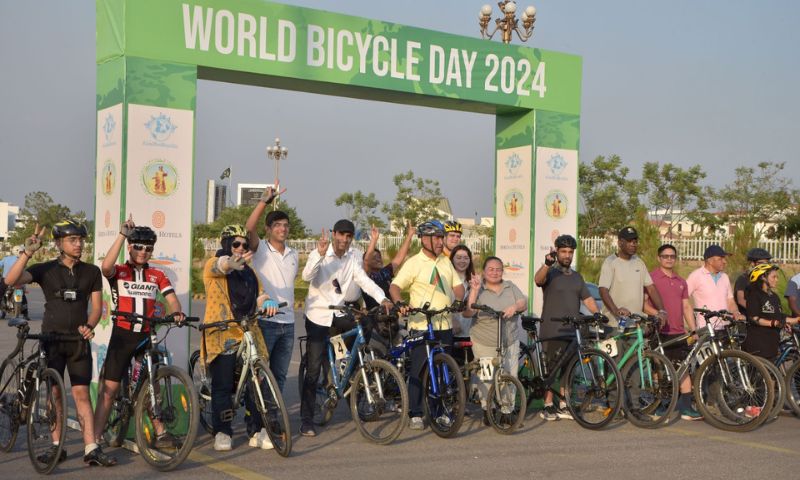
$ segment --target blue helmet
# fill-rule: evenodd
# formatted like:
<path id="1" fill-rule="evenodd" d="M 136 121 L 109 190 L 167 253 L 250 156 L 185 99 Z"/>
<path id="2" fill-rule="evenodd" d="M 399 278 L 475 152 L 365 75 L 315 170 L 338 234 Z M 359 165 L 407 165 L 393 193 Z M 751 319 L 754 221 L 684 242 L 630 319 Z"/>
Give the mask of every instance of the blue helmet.
<path id="1" fill-rule="evenodd" d="M 429 220 L 417 226 L 416 232 L 418 237 L 429 236 L 433 236 L 444 237 L 445 233 L 445 229 L 443 224 L 437 220 Z"/>

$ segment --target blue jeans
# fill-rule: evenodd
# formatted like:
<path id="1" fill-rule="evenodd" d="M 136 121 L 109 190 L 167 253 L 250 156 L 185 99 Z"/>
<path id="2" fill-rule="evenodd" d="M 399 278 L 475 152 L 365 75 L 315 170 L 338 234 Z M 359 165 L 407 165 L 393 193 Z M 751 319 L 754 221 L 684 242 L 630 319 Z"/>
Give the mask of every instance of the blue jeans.
<path id="1" fill-rule="evenodd" d="M 258 321 L 263 335 L 269 355 L 269 366 L 278 384 L 280 391 L 283 392 L 286 378 L 293 351 L 295 327 L 293 323 L 281 323 L 270 321 Z"/>

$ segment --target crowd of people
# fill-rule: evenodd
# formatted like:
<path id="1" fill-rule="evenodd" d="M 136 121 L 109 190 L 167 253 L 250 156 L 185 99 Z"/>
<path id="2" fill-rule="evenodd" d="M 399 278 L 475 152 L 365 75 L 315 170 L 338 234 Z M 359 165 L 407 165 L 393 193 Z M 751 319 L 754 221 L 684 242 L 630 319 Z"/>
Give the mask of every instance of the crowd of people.
<path id="1" fill-rule="evenodd" d="M 431 220 L 406 228 L 405 240 L 387 264 L 377 246 L 380 232 L 374 227 L 366 253 L 352 246 L 356 226 L 348 219 L 336 221 L 330 233 L 324 229 L 299 276 L 309 285 L 302 318 L 308 340 L 307 361 L 300 402 L 301 436 L 316 436 L 316 427 L 312 421 L 317 383 L 325 357 L 326 338 L 354 327 L 353 317 L 331 311 L 328 307 L 364 301 L 369 308 L 379 305 L 405 313 L 409 307 L 441 309 L 461 300 L 467 306 L 463 312 L 442 314 L 432 319 L 434 335 L 446 346 L 458 339 L 470 338 L 472 347 L 465 357 L 490 357 L 503 341 L 505 371 L 517 374 L 519 313 L 527 309 L 528 297 L 513 283 L 503 278 L 504 261 L 494 255 L 484 259 L 479 276 L 471 250 L 461 243 L 462 227 L 458 222 Z M 662 335 L 669 339 L 701 327 L 704 320 L 693 313 L 693 307 L 731 311 L 736 319 L 750 322 L 744 350 L 772 360 L 777 354 L 780 328 L 797 323 L 800 316 L 800 273 L 791 279 L 785 292 L 791 311 L 784 314 L 776 288 L 779 270 L 766 250 L 755 248 L 747 253 L 752 267 L 732 285 L 725 271 L 728 254 L 719 244 L 706 248 L 703 264 L 684 279 L 675 271 L 678 249 L 666 243 L 657 249 L 658 267 L 649 272 L 638 254 L 638 232 L 628 225 L 618 232 L 618 251 L 603 261 L 598 282 L 602 308 L 590 294 L 583 276 L 571 267 L 578 243 L 571 235 L 559 235 L 532 279 L 543 295 L 540 333 L 550 362 L 569 344 L 568 331 L 556 318 L 578 315 L 581 307 L 608 316 L 613 327 L 622 328 L 630 314 L 658 315 Z M 89 342 L 101 316 L 102 277 L 110 283 L 114 309 L 152 317 L 158 296 L 162 297 L 178 322 L 184 319 L 181 305 L 166 274 L 149 263 L 157 239 L 155 231 L 127 219 L 99 267 L 81 260 L 87 231 L 84 225 L 68 220 L 52 226 L 52 236 L 60 254 L 56 259 L 26 267 L 42 243 L 43 228 L 38 227 L 13 260 L 4 263 L 2 287 L 37 282 L 46 300 L 42 331 L 79 333 Z M 268 187 L 244 225 L 228 225 L 221 230 L 219 251 L 204 264 L 203 277 L 207 298 L 204 322 L 216 322 L 265 312 L 255 336 L 282 391 L 285 385 L 295 340 L 295 282 L 300 266 L 299 254 L 287 244 L 291 221 L 286 213 L 270 208 L 279 192 Z M 84 461 L 91 465 L 112 466 L 117 460 L 103 452 L 100 439 L 113 399 L 136 346 L 147 334 L 147 328 L 119 316 L 114 321 L 96 408 L 92 409 L 88 390 L 93 368 L 91 352 L 77 358 L 63 344 L 47 348 L 47 365 L 69 375 L 85 446 Z M 238 327 L 206 333 L 201 356 L 211 378 L 211 404 L 215 451 L 232 449 L 233 389 L 236 350 L 244 332 Z M 410 429 L 424 430 L 421 379 L 426 359 L 424 347 L 412 350 L 408 384 Z M 259 415 L 246 415 L 246 431 L 252 448 L 273 448 Z M 691 379 L 681 378 L 678 408 L 682 419 L 697 420 L 703 418 L 692 406 Z M 547 392 L 540 416 L 549 421 L 572 418 L 563 401 L 556 404 L 553 392 Z M 475 302 L 503 312 L 504 336 L 498 340 L 496 318 L 471 310 Z M 428 328 L 424 315 L 410 315 L 407 326 L 410 335 Z M 173 439 L 155 422 L 155 443 L 167 445 Z M 670 358 L 679 359 L 687 353 L 685 342 L 666 351 Z M 474 381 L 486 419 L 486 384 Z M 409 257 L 413 237 L 419 237 L 421 251 Z M 116 264 L 126 242 L 128 256 L 124 263 Z M 265 239 L 257 233 L 264 217 Z"/>

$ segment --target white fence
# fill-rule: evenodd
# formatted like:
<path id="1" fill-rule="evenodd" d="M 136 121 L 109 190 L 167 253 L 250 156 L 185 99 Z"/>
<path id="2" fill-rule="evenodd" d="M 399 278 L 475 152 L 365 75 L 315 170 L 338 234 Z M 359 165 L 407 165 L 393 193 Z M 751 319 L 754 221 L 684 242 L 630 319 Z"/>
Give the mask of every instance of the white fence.
<path id="1" fill-rule="evenodd" d="M 675 246 L 681 259 L 702 260 L 704 251 L 709 245 L 716 244 L 724 245 L 725 238 L 706 237 L 708 238 L 695 238 L 663 239 L 663 242 Z M 781 263 L 800 263 L 800 239 L 774 239 L 772 240 L 762 240 L 752 247 L 762 247 L 772 254 L 775 261 Z M 613 254 L 617 248 L 616 238 L 599 237 L 581 238 L 583 254 L 589 257 L 603 257 Z"/>

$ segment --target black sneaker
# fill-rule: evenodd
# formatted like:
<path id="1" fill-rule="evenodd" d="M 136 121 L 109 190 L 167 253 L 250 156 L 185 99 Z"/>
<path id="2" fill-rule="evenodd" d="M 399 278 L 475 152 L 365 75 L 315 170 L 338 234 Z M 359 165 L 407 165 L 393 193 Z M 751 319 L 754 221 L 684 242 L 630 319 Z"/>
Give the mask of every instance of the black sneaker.
<path id="1" fill-rule="evenodd" d="M 165 432 L 157 436 L 154 442 L 154 448 L 159 449 L 175 449 L 180 444 L 177 438 L 169 432 L 165 430 Z"/>
<path id="2" fill-rule="evenodd" d="M 37 461 L 44 464 L 49 464 L 51 463 L 59 448 L 59 445 L 52 445 L 49 449 L 43 453 L 37 456 Z M 58 463 L 65 461 L 67 457 L 67 452 L 62 448 L 59 455 Z"/>
<path id="3" fill-rule="evenodd" d="M 116 465 L 117 461 L 115 457 L 109 456 L 105 454 L 99 446 L 87 454 L 83 458 L 84 462 L 91 466 L 101 466 L 108 467 Z"/>
<path id="4" fill-rule="evenodd" d="M 555 406 L 551 404 L 544 407 L 544 409 L 539 412 L 539 416 L 543 419 L 547 421 L 555 421 L 559 419 L 558 411 Z"/>
<path id="5" fill-rule="evenodd" d="M 315 437 L 317 434 L 314 427 L 312 423 L 303 422 L 300 429 L 300 434 L 303 436 L 311 437 Z"/>

